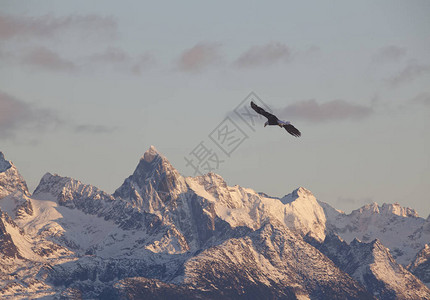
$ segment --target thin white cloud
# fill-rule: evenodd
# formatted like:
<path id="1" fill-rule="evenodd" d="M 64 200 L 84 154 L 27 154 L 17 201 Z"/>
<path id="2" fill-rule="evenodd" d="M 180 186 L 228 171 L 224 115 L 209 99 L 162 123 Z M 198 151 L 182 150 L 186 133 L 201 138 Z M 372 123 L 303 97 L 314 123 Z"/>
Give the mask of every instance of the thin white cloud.
<path id="1" fill-rule="evenodd" d="M 406 48 L 392 45 L 390 46 L 384 47 L 378 50 L 378 52 L 373 55 L 372 60 L 373 63 L 385 63 L 396 62 L 400 60 L 406 56 L 407 50 Z"/>
<path id="2" fill-rule="evenodd" d="M 94 54 L 89 57 L 89 62 L 111 63 L 120 63 L 129 62 L 131 59 L 127 53 L 123 50 L 119 48 L 109 47 L 111 48 L 107 48 L 104 52 Z"/>
<path id="3" fill-rule="evenodd" d="M 426 64 L 424 64 L 412 63 L 407 66 L 398 73 L 395 75 L 388 79 L 388 83 L 392 86 L 399 86 L 399 85 L 411 82 L 422 76 L 424 76 L 430 74 L 430 65 Z"/>
<path id="4" fill-rule="evenodd" d="M 131 70 L 134 75 L 140 75 L 146 70 L 150 68 L 156 64 L 156 60 L 154 56 L 152 54 L 146 53 L 141 55 L 136 59 L 134 60 L 132 66 L 131 65 Z"/>
<path id="5" fill-rule="evenodd" d="M 0 91 L 0 139 L 16 139 L 17 134 L 22 130 L 34 132 L 40 134 L 48 130 L 60 128 L 67 129 L 79 134 L 107 134 L 116 131 L 118 128 L 114 126 L 110 126 L 89 124 L 81 124 L 77 123 L 72 120 L 66 120 L 53 110 L 39 107 L 33 104 L 25 102 L 7 93 Z"/>
<path id="6" fill-rule="evenodd" d="M 24 128 L 38 130 L 44 130 L 52 126 L 57 126 L 62 122 L 51 110 L 39 108 L 31 104 L 22 101 L 6 93 L 0 91 L 0 138 L 14 138 L 17 130 Z"/>
<path id="7" fill-rule="evenodd" d="M 151 54 L 147 53 L 137 56 L 132 56 L 120 48 L 111 47 L 101 52 L 86 56 L 69 59 L 61 56 L 52 50 L 45 47 L 35 47 L 23 51 L 23 53 L 17 52 L 15 53 L 5 52 L 3 56 L 0 51 L 0 59 L 5 63 L 20 64 L 21 66 L 30 67 L 34 69 L 51 71 L 75 73 L 90 71 L 98 71 L 113 68 L 115 72 L 120 72 L 133 75 L 140 75 L 145 71 L 155 65 L 155 57 Z"/>
<path id="8" fill-rule="evenodd" d="M 288 46 L 281 43 L 271 43 L 261 46 L 254 46 L 246 51 L 241 55 L 237 59 L 234 63 L 236 66 L 246 68 L 272 65 L 276 63 L 282 62 L 286 62 L 290 60 L 292 55 L 291 51 Z"/>
<path id="9" fill-rule="evenodd" d="M 286 118 L 293 118 L 317 123 L 338 120 L 348 120 L 346 119 L 354 120 L 361 119 L 369 116 L 373 113 L 373 109 L 369 106 L 365 106 L 351 103 L 343 100 L 334 100 L 322 103 L 318 103 L 315 99 L 310 99 L 297 102 L 289 105 L 282 110 L 281 115 Z"/>
<path id="10" fill-rule="evenodd" d="M 82 124 L 80 125 L 78 125 L 74 126 L 74 131 L 77 133 L 83 133 L 100 134 L 111 133 L 117 130 L 117 128 L 115 127 L 110 127 L 102 125 Z"/>
<path id="11" fill-rule="evenodd" d="M 134 75 L 140 75 L 146 70 L 152 67 L 155 63 L 155 59 L 152 54 L 146 53 L 136 57 L 130 55 L 122 49 L 118 48 L 110 47 L 103 52 L 94 54 L 88 57 L 85 61 L 86 61 L 85 65 L 90 67 L 105 66 L 112 66 L 119 70 L 127 72 Z"/>
<path id="12" fill-rule="evenodd" d="M 73 71 L 77 69 L 76 64 L 70 60 L 65 59 L 61 57 L 56 53 L 44 47 L 39 47 L 33 49 L 27 53 L 23 55 L 21 59 L 21 63 L 27 65 L 38 68 L 42 69 L 58 71 Z"/>
<path id="13" fill-rule="evenodd" d="M 93 14 L 91 15 L 72 15 L 60 17 L 56 17 L 49 14 L 42 16 L 17 16 L 4 14 L 0 14 L 0 39 L 4 40 L 16 38 L 41 38 L 45 37 L 48 38 L 63 34 L 67 31 L 76 31 L 86 36 L 91 35 L 99 37 L 102 36 L 109 38 L 114 38 L 117 34 L 117 21 L 112 17 L 108 16 L 106 17 Z"/>
<path id="14" fill-rule="evenodd" d="M 425 92 L 418 95 L 411 100 L 411 103 L 416 104 L 418 104 L 430 107 L 430 93 Z"/>
<path id="15" fill-rule="evenodd" d="M 178 61 L 177 65 L 179 70 L 187 72 L 197 72 L 201 71 L 211 65 L 213 65 L 222 61 L 221 56 L 219 53 L 219 45 L 210 43 L 199 43 L 193 47 L 184 51 L 181 55 Z"/>

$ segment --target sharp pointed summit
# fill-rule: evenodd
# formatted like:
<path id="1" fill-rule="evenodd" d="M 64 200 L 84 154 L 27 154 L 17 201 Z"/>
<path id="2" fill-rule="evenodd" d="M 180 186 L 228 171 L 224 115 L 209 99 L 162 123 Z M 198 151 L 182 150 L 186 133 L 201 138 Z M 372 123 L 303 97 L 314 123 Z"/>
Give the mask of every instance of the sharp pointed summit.
<path id="1" fill-rule="evenodd" d="M 2 152 L 0 152 L 0 199 L 15 192 L 19 192 L 27 196 L 31 195 L 30 194 L 27 185 L 25 181 L 18 171 L 14 164 L 6 160 Z"/>
<path id="2" fill-rule="evenodd" d="M 141 158 L 142 161 L 142 159 L 149 163 L 150 163 L 158 156 L 162 156 L 160 152 L 154 147 L 156 146 L 151 145 L 150 147 L 144 154 Z"/>
<path id="3" fill-rule="evenodd" d="M 11 163 L 4 158 L 4 154 L 0 151 L 0 172 L 4 172 L 12 166 Z"/>
<path id="4" fill-rule="evenodd" d="M 149 212 L 157 210 L 172 199 L 173 194 L 185 184 L 184 180 L 180 174 L 160 152 L 158 152 L 154 146 L 150 146 L 141 158 L 135 170 L 114 193 L 114 197 L 119 197 L 135 204 Z"/>
<path id="5" fill-rule="evenodd" d="M 315 198 L 311 192 L 305 188 L 301 187 L 299 187 L 291 193 L 287 195 L 286 195 L 280 199 L 283 204 L 287 204 L 297 200 L 297 199 L 302 200 L 308 199 L 311 198 Z"/>

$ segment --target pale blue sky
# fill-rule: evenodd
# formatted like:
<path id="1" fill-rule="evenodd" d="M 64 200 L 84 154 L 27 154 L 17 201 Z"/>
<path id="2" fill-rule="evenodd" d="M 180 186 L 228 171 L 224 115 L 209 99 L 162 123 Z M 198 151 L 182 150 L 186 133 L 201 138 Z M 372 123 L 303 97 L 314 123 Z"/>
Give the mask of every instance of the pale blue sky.
<path id="1" fill-rule="evenodd" d="M 263 128 L 264 120 L 249 136 L 216 171 L 231 185 L 239 184 L 275 196 L 282 196 L 299 186 L 307 187 L 321 200 L 347 212 L 369 202 L 396 202 L 417 209 L 421 217 L 429 215 L 430 159 L 430 2 L 426 1 L 227 1 L 149 2 L 145 1 L 0 1 L 0 150 L 15 163 L 33 190 L 45 171 L 70 176 L 112 193 L 134 169 L 139 159 L 151 144 L 156 146 L 183 175 L 193 175 L 184 158 L 202 141 L 214 148 L 207 136 L 252 90 L 280 116 L 292 121 L 304 134 L 299 140 L 277 128 Z"/>

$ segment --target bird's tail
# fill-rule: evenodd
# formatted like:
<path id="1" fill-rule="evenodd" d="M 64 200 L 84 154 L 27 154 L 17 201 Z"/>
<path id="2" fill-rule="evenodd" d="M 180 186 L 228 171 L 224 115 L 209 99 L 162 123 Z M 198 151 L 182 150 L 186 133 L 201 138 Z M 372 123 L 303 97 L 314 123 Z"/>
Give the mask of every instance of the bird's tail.
<path id="1" fill-rule="evenodd" d="M 301 136 L 301 132 L 296 128 L 292 125 L 291 124 L 287 124 L 283 126 L 287 132 L 296 137 L 300 137 Z"/>

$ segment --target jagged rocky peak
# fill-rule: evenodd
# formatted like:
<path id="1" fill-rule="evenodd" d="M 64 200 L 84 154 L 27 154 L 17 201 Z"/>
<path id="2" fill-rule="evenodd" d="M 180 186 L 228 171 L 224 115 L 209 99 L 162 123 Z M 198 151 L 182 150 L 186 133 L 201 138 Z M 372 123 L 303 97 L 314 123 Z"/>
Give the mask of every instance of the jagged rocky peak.
<path id="1" fill-rule="evenodd" d="M 115 193 L 120 194 L 123 192 L 122 189 L 125 185 L 129 186 L 131 182 L 139 188 L 142 188 L 149 183 L 154 183 L 172 175 L 171 179 L 175 179 L 180 176 L 178 172 L 162 154 L 158 152 L 154 146 L 151 146 L 144 154 L 141 158 L 135 170 L 131 176 L 126 179 L 124 183 Z"/>
<path id="2" fill-rule="evenodd" d="M 403 217 L 419 217 L 418 213 L 413 209 L 408 207 L 403 207 L 398 203 L 390 204 L 384 203 L 381 208 L 381 214 L 392 214 L 397 215 Z"/>
<path id="3" fill-rule="evenodd" d="M 0 152 L 0 199 L 5 197 L 13 193 L 19 192 L 27 196 L 31 195 L 30 194 L 27 185 L 25 181 L 18 171 L 14 164 L 6 160 L 2 152 Z"/>
<path id="4" fill-rule="evenodd" d="M 356 238 L 350 243 L 351 248 L 355 251 L 361 255 L 368 255 L 369 262 L 374 263 L 383 262 L 384 264 L 389 263 L 389 264 L 398 266 L 395 260 L 392 256 L 388 248 L 385 247 L 379 239 L 375 239 L 369 243 L 363 242 Z"/>
<path id="5" fill-rule="evenodd" d="M 151 146 L 141 158 L 135 170 L 114 193 L 114 197 L 118 197 L 131 202 L 148 211 L 153 211 L 154 207 L 151 208 L 152 203 L 157 207 L 163 206 L 163 203 L 169 201 L 182 191 L 185 186 L 185 181 L 179 173 L 161 153 L 157 151 L 155 147 Z"/>
<path id="6" fill-rule="evenodd" d="M 430 288 L 430 247 L 427 243 L 422 250 L 417 254 L 413 262 L 408 267 L 409 271 L 411 272 Z"/>
<path id="7" fill-rule="evenodd" d="M 155 175 L 154 172 L 167 173 L 173 172 L 178 173 L 176 169 L 171 165 L 167 158 L 163 155 L 152 145 L 150 147 L 144 154 L 141 158 L 137 167 L 133 175 L 136 175 L 135 180 L 142 176 L 148 179 L 148 176 Z"/>
<path id="8" fill-rule="evenodd" d="M 44 199 L 52 197 L 61 205 L 71 208 L 79 207 L 85 211 L 93 213 L 96 208 L 95 206 L 95 202 L 102 201 L 114 201 L 113 197 L 94 186 L 85 184 L 72 178 L 60 176 L 56 174 L 46 173 L 42 178 L 33 195 L 34 198 Z"/>
<path id="9" fill-rule="evenodd" d="M 351 214 L 352 215 L 367 215 L 378 214 L 380 213 L 380 209 L 379 205 L 375 202 L 367 204 L 360 208 L 352 211 Z"/>
<path id="10" fill-rule="evenodd" d="M 58 196 L 62 191 L 65 186 L 69 183 L 73 182 L 73 179 L 71 178 L 59 176 L 58 174 L 52 174 L 48 172 L 41 178 L 41 179 L 38 186 L 36 188 L 34 192 L 34 196 L 36 197 L 41 194 L 44 193 L 50 194 L 53 196 Z"/>
<path id="11" fill-rule="evenodd" d="M 389 252 L 388 248 L 385 247 L 379 239 L 375 239 L 369 243 L 368 244 L 370 249 L 371 249 L 374 251 L 383 251 L 387 253 L 389 253 Z M 354 241 L 353 239 L 353 243 L 357 243 L 358 242 L 364 245 L 367 244 L 363 242 L 359 242 L 356 238 Z"/>
<path id="12" fill-rule="evenodd" d="M 378 299 L 428 299 L 430 294 L 430 290 L 425 286 L 415 277 L 395 261 L 390 252 L 377 238 L 371 242 L 367 243 L 354 239 L 349 245 L 334 235 L 329 234 L 321 245 L 315 245 L 319 250 L 326 255 L 342 270 L 359 282 L 372 294 Z"/>
<path id="13" fill-rule="evenodd" d="M 161 156 L 161 155 L 156 148 L 152 145 L 150 147 L 144 154 L 141 158 L 142 159 L 149 163 L 151 163 L 157 156 Z"/>
<path id="14" fill-rule="evenodd" d="M 215 189 L 223 188 L 226 189 L 228 188 L 227 184 L 223 178 L 219 175 L 215 173 L 211 172 L 201 176 L 195 177 L 194 180 L 196 181 L 204 187 L 206 191 L 211 192 Z"/>
<path id="15" fill-rule="evenodd" d="M 12 166 L 10 162 L 6 160 L 5 161 L 4 155 L 0 150 L 0 172 L 4 172 Z"/>
<path id="16" fill-rule="evenodd" d="M 410 267 L 414 268 L 423 263 L 424 262 L 428 261 L 430 258 L 430 248 L 429 244 L 425 244 L 424 248 L 417 254 L 413 262 L 412 262 Z M 430 277 L 430 271 L 429 273 L 429 279 Z"/>
<path id="17" fill-rule="evenodd" d="M 286 214 L 285 219 L 285 223 L 288 227 L 293 228 L 305 235 L 309 235 L 313 238 L 321 242 L 324 241 L 326 229 L 326 216 L 322 207 L 311 192 L 305 188 L 299 187 L 291 193 L 281 198 L 280 200 L 284 205 L 284 210 Z"/>
<path id="18" fill-rule="evenodd" d="M 360 247 L 365 248 L 369 250 L 387 250 L 388 252 L 388 249 L 384 246 L 380 240 L 376 238 L 369 242 L 364 242 L 357 238 L 354 238 L 350 245 L 356 247 Z"/>
<path id="19" fill-rule="evenodd" d="M 403 207 L 398 203 L 390 204 L 384 203 L 381 207 L 375 202 L 373 202 L 353 211 L 351 214 L 354 215 L 358 214 L 367 215 L 378 214 L 390 216 L 388 215 L 396 215 L 402 217 L 419 217 L 418 213 L 413 209 L 407 207 Z"/>
<path id="20" fill-rule="evenodd" d="M 280 199 L 283 204 L 287 204 L 297 200 L 306 200 L 310 199 L 315 200 L 315 199 L 314 195 L 310 191 L 303 187 L 299 187 L 291 193 L 286 195 Z"/>

